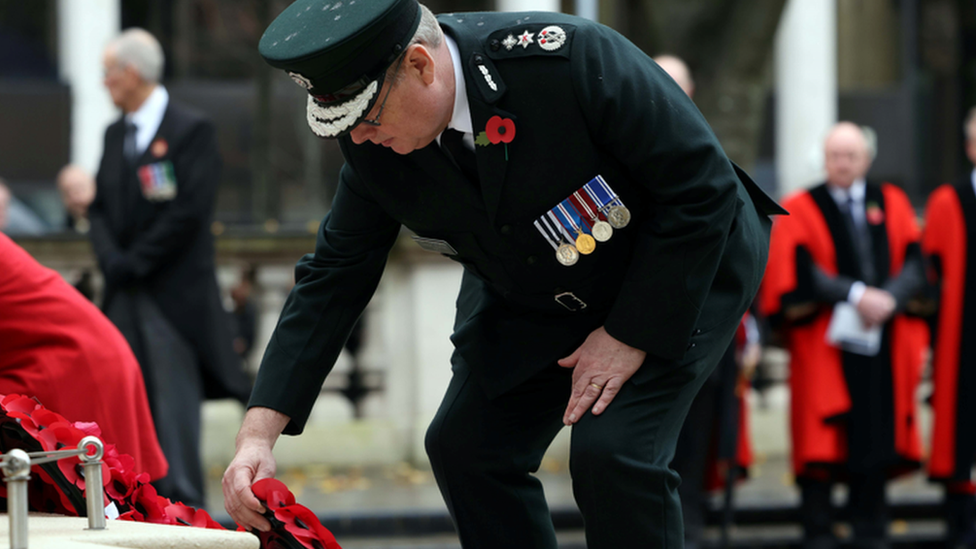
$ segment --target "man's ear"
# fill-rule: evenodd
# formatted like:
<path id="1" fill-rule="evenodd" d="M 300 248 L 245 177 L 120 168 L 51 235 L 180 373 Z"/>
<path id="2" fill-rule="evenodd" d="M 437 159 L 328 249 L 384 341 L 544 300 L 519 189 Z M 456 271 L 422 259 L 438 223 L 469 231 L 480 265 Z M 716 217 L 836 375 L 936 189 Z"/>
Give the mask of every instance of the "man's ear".
<path id="1" fill-rule="evenodd" d="M 408 75 L 415 75 L 422 79 L 425 85 L 429 85 L 434 82 L 435 76 L 435 61 L 431 51 L 424 44 L 414 44 L 409 46 L 405 54 L 404 64 Z"/>

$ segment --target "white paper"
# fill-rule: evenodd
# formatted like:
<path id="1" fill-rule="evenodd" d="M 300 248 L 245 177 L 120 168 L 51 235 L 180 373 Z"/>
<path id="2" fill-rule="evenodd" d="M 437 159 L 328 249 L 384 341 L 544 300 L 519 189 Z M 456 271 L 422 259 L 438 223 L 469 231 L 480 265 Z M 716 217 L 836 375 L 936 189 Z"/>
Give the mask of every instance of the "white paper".
<path id="1" fill-rule="evenodd" d="M 847 302 L 838 302 L 835 306 L 830 323 L 827 330 L 826 339 L 827 343 L 846 351 L 866 356 L 876 356 L 880 349 L 882 330 L 880 325 L 868 328 L 864 324 L 855 306 Z"/>

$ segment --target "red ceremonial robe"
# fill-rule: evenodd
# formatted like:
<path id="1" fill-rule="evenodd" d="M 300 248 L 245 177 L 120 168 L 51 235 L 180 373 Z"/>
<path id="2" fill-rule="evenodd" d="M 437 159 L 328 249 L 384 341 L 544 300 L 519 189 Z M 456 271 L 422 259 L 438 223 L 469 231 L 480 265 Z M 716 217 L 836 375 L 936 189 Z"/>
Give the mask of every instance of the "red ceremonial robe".
<path id="1" fill-rule="evenodd" d="M 791 196 L 783 205 L 791 214 L 777 218 L 772 229 L 769 262 L 760 295 L 761 311 L 782 329 L 784 342 L 791 355 L 791 407 L 792 457 L 794 474 L 799 477 L 808 474 L 812 465 L 851 465 L 861 458 L 860 466 L 871 466 L 863 455 L 868 451 L 876 461 L 878 452 L 886 453 L 885 464 L 892 474 L 919 465 L 921 454 L 914 398 L 928 341 L 928 331 L 923 320 L 898 313 L 886 324 L 881 353 L 872 359 L 841 351 L 825 342 L 825 335 L 832 315 L 833 303 L 817 302 L 812 293 L 812 283 L 802 265 L 809 260 L 828 275 L 848 274 L 860 267 L 840 211 L 824 184 Z M 867 216 L 872 237 L 874 265 L 885 280 L 898 274 L 911 247 L 918 253 L 919 234 L 913 210 L 904 192 L 890 184 L 867 186 L 866 202 L 876 209 Z M 878 424 L 873 416 L 865 429 L 865 416 L 853 412 L 852 396 L 863 402 L 878 398 L 878 391 L 891 391 L 890 395 L 882 394 L 886 410 L 870 410 L 870 414 L 885 414 L 887 424 Z M 853 377 L 866 370 L 855 366 L 874 359 L 890 361 L 890 369 L 885 365 L 883 383 L 867 384 Z M 878 440 L 853 440 L 862 446 L 857 453 L 848 448 L 847 425 L 859 424 L 858 436 L 865 432 L 870 439 L 881 433 L 886 448 L 877 448 Z M 861 387 L 854 396 L 850 387 Z"/>
<path id="2" fill-rule="evenodd" d="M 931 257 L 934 273 L 929 274 L 940 281 L 939 311 L 933 338 L 934 355 L 933 359 L 934 387 L 932 402 L 934 413 L 929 474 L 931 478 L 944 481 L 969 481 L 976 451 L 976 402 L 973 395 L 976 390 L 976 293 L 969 290 L 976 287 L 976 252 L 969 248 L 976 240 L 976 194 L 969 174 L 954 186 L 944 185 L 934 191 L 927 206 L 923 250 Z"/>
<path id="3" fill-rule="evenodd" d="M 149 473 L 153 480 L 166 476 L 168 464 L 158 444 L 140 368 L 127 343 L 115 326 L 91 303 L 53 271 L 42 266 L 5 235 L 0 234 L 0 394 L 19 394 L 36 397 L 45 407 L 58 413 L 71 421 L 96 422 L 102 430 L 102 439 L 135 458 L 135 470 Z"/>

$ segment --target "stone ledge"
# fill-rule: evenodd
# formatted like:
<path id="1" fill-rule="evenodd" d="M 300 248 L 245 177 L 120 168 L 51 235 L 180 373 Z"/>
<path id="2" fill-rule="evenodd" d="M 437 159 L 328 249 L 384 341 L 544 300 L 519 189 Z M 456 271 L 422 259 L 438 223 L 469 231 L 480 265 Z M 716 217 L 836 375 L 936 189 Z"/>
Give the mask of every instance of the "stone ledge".
<path id="1" fill-rule="evenodd" d="M 138 549 L 167 549 L 188 548 L 211 549 L 259 549 L 259 539 L 248 533 L 178 526 L 161 525 L 123 521 L 108 521 L 108 529 L 100 531 L 87 530 L 88 523 L 87 518 L 69 517 L 60 515 L 31 513 L 29 517 L 29 533 L 28 544 L 31 549 L 88 549 L 111 548 Z M 9 538 L 9 516 L 0 513 L 0 545 L 7 546 Z"/>

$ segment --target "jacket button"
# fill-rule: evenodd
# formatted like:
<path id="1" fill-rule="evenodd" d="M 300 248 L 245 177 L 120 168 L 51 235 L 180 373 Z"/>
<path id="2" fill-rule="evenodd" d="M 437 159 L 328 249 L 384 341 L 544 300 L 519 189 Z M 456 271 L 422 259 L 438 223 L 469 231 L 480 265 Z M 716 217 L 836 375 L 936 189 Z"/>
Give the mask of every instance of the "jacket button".
<path id="1" fill-rule="evenodd" d="M 511 225 L 506 224 L 506 225 L 501 226 L 500 229 L 501 234 L 505 235 L 509 235 L 510 234 L 512 230 Z"/>
<path id="2" fill-rule="evenodd" d="M 688 347 L 689 350 L 697 346 L 697 344 L 693 342 L 689 344 Z"/>
<path id="3" fill-rule="evenodd" d="M 694 331 L 694 335 L 698 335 L 702 333 L 701 329 L 697 329 Z"/>
<path id="4" fill-rule="evenodd" d="M 475 55 L 474 57 L 474 61 L 477 63 L 482 63 L 483 61 L 483 57 L 480 55 Z"/>
<path id="5" fill-rule="evenodd" d="M 499 40 L 495 39 L 492 39 L 489 44 L 490 49 L 493 51 L 498 51 L 500 48 L 500 44 Z"/>
<path id="6" fill-rule="evenodd" d="M 533 265 L 537 262 L 537 258 L 535 255 L 531 255 L 526 258 L 526 263 L 529 265 Z"/>

